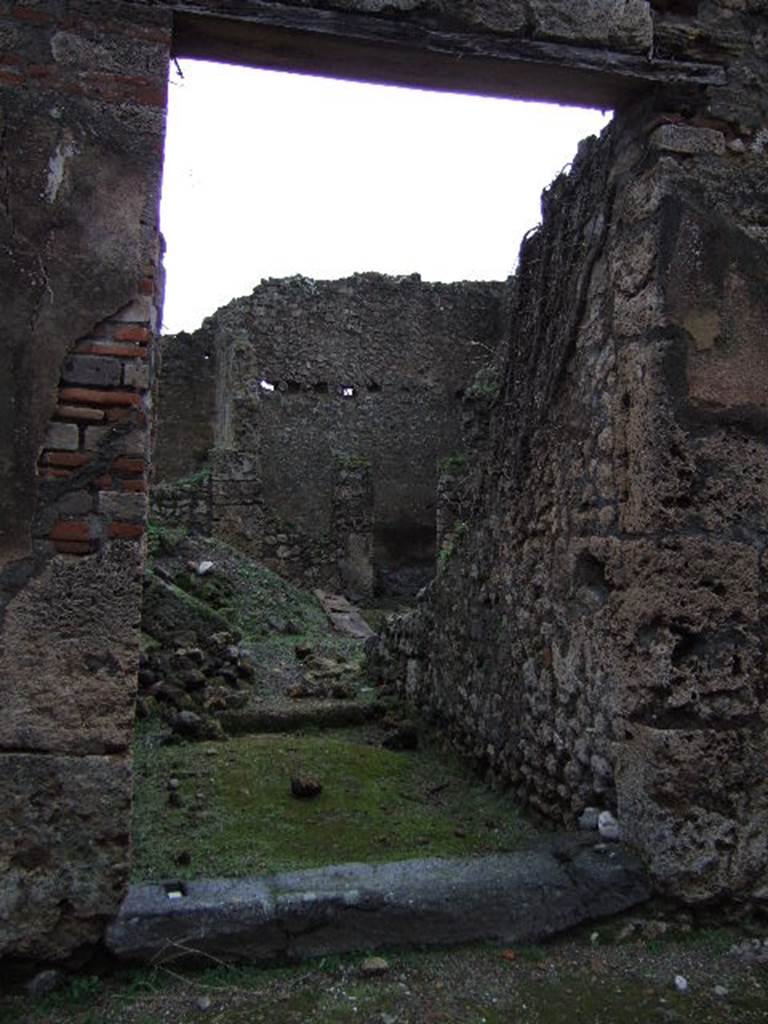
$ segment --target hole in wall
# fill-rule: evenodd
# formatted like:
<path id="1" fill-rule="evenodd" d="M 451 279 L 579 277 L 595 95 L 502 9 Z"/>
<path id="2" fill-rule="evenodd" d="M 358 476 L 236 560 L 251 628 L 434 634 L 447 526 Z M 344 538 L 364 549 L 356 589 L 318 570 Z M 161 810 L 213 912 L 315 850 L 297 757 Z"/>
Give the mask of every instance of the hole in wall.
<path id="1" fill-rule="evenodd" d="M 589 551 L 583 550 L 578 555 L 574 569 L 573 576 L 574 586 L 589 598 L 590 602 L 599 605 L 603 605 L 610 595 L 610 586 L 607 579 L 605 564 Z"/>
<path id="2" fill-rule="evenodd" d="M 671 654 L 671 661 L 673 665 L 678 665 L 702 652 L 705 645 L 703 639 L 700 634 L 686 629 L 682 627 L 676 626 L 671 629 L 676 637 L 674 647 Z"/>

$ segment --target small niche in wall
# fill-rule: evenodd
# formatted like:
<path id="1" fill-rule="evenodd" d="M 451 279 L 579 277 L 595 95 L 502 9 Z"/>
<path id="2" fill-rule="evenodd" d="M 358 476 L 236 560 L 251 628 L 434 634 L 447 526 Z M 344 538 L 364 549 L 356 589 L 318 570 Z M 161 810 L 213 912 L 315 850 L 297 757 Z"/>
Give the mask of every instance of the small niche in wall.
<path id="1" fill-rule="evenodd" d="M 267 393 L 273 393 L 275 390 L 275 384 L 265 379 L 261 379 L 259 383 L 260 390 Z"/>
<path id="2" fill-rule="evenodd" d="M 372 380 L 367 383 L 367 389 L 369 393 L 377 393 L 381 392 L 381 385 L 375 381 Z"/>
<path id="3" fill-rule="evenodd" d="M 329 388 L 327 382 L 317 382 L 313 387 L 314 392 L 318 394 L 322 394 L 327 395 L 329 392 Z"/>
<path id="4" fill-rule="evenodd" d="M 354 397 L 355 393 L 355 388 L 350 385 L 346 385 L 341 387 L 341 393 L 342 397 L 350 398 Z"/>

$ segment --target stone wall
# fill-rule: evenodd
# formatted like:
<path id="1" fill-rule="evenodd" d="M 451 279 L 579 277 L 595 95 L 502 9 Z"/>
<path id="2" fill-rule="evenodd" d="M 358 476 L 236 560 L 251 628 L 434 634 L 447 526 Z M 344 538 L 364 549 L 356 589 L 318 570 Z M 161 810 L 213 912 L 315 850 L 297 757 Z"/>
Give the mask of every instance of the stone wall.
<path id="1" fill-rule="evenodd" d="M 198 333 L 165 339 L 159 391 L 159 425 L 154 478 L 165 482 L 194 471 L 203 457 L 205 443 L 213 449 L 212 517 L 217 531 L 293 578 L 312 585 L 338 586 L 342 581 L 334 538 L 334 468 L 339 457 L 364 460 L 370 465 L 374 562 L 381 575 L 417 565 L 430 575 L 435 558 L 435 497 L 438 462 L 461 445 L 461 395 L 467 382 L 498 345 L 502 283 L 426 284 L 418 276 L 391 278 L 376 274 L 360 274 L 335 283 L 301 278 L 264 282 L 248 297 L 236 300 L 205 321 Z M 192 403 L 187 386 L 190 377 L 195 379 Z M 243 458 L 249 459 L 248 480 L 243 477 Z"/>
<path id="2" fill-rule="evenodd" d="M 157 483 L 174 481 L 195 474 L 208 465 L 210 452 L 218 436 L 217 406 L 226 395 L 217 395 L 217 363 L 207 332 L 192 334 L 180 333 L 175 344 L 162 339 L 159 352 L 159 363 L 155 381 L 155 398 L 158 409 L 153 464 L 153 481 Z"/>
<path id="3" fill-rule="evenodd" d="M 425 606 L 394 622 L 371 663 L 374 676 L 396 685 L 449 732 L 457 744 L 539 813 L 570 825 L 589 804 L 618 811 L 626 838 L 640 849 L 659 886 L 689 901 L 766 898 L 768 889 L 765 699 L 765 563 L 768 493 L 765 489 L 768 292 L 765 279 L 767 195 L 762 132 L 745 129 L 742 105 L 721 106 L 722 121 L 670 118 L 647 103 L 620 114 L 598 143 L 584 143 L 570 173 L 557 179 L 543 197 L 544 226 L 523 245 L 510 343 L 488 438 L 468 459 L 476 468 L 464 482 L 459 526 L 445 532 L 438 576 Z"/>
<path id="4" fill-rule="evenodd" d="M 156 248 L 168 53 L 404 84 L 612 106 L 621 112 L 609 137 L 547 195 L 547 227 L 530 244 L 506 363 L 503 389 L 462 531 L 441 573 L 432 609 L 444 650 L 429 651 L 458 695 L 442 704 L 455 736 L 515 781 L 521 795 L 553 815 L 572 815 L 587 795 L 615 801 L 627 835 L 645 856 L 659 884 L 684 899 L 766 898 L 765 667 L 766 645 L 765 464 L 768 45 L 764 0 L 588 0 L 490 0 L 451 4 L 436 0 L 183 0 L 33 0 L 0 4 L 0 285 L 3 307 L 0 385 L 0 692 L 3 702 L 0 765 L 6 821 L 0 840 L 0 953 L 59 960 L 99 938 L 128 878 L 131 720 L 138 650 L 143 480 L 147 466 L 138 436 L 151 409 L 143 363 L 152 371 L 153 319 L 162 289 Z M 226 508 L 234 521 L 254 504 L 261 468 L 234 444 L 221 454 L 230 467 Z M 576 194 L 592 171 L 606 186 L 589 209 Z"/>
<path id="5" fill-rule="evenodd" d="M 213 536 L 212 481 L 211 467 L 206 465 L 197 472 L 174 482 L 165 484 L 154 482 L 151 489 L 151 515 L 153 524 L 184 528 L 206 536 Z"/>
<path id="6" fill-rule="evenodd" d="M 157 217 L 171 20 L 166 9 L 74 2 L 0 5 L 0 292 L 3 310 L 0 459 L 4 477 L 0 493 L 0 692 L 4 711 L 0 735 L 0 773 L 4 819 L 0 843 L 0 954 L 58 958 L 97 939 L 122 897 L 129 876 L 130 748 L 137 664 L 147 481 L 149 394 L 155 332 L 162 296 Z"/>

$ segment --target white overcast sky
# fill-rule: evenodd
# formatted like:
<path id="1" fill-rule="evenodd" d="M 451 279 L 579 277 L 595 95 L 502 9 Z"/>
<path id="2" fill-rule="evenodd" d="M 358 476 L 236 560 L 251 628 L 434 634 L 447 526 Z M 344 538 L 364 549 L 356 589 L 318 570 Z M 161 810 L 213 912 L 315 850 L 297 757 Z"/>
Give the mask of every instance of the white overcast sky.
<path id="1" fill-rule="evenodd" d="M 504 279 L 514 270 L 521 238 L 540 221 L 540 191 L 572 160 L 580 139 L 599 132 L 609 118 L 600 112 L 345 82 L 184 60 L 182 78 L 172 72 L 161 220 L 167 244 L 165 331 L 191 330 L 231 298 L 249 293 L 263 278 L 296 275 L 327 279 L 372 270 L 393 274 L 420 273 L 425 280 Z"/>

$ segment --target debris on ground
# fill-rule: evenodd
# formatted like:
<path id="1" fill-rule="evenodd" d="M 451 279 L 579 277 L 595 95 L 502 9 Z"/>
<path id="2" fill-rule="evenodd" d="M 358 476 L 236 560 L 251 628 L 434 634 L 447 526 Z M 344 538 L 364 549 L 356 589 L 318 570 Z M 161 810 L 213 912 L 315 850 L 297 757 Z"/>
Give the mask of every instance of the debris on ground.
<path id="1" fill-rule="evenodd" d="M 305 774 L 295 774 L 290 781 L 291 792 L 294 797 L 301 799 L 306 799 L 318 796 L 322 793 L 323 789 L 322 783 L 315 777 Z"/>

